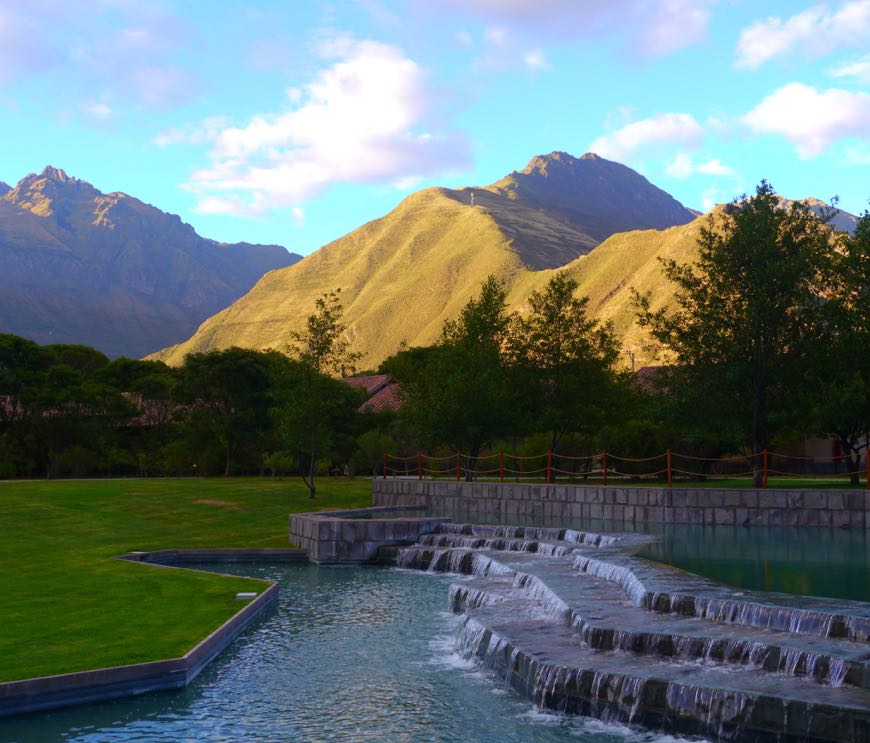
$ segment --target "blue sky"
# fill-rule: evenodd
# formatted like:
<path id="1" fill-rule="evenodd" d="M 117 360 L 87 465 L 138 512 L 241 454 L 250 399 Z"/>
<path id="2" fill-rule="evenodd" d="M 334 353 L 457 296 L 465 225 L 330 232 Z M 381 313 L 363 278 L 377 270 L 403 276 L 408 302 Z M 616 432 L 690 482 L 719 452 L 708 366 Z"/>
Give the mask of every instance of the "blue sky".
<path id="1" fill-rule="evenodd" d="M 534 155 L 561 149 L 577 155 L 589 150 L 631 166 L 690 207 L 704 209 L 750 190 L 765 177 L 786 197 L 839 197 L 842 208 L 862 213 L 870 198 L 870 0 L 824 2 L 719 0 L 343 0 L 328 3 L 213 0 L 93 0 L 86 4 L 40 0 L 18 3 L 0 0 L 1 180 L 12 183 L 50 163 L 105 190 L 122 190 L 181 216 L 205 236 L 227 241 L 276 242 L 303 254 L 388 211 L 410 192 L 426 185 L 485 185 L 522 166 Z"/>

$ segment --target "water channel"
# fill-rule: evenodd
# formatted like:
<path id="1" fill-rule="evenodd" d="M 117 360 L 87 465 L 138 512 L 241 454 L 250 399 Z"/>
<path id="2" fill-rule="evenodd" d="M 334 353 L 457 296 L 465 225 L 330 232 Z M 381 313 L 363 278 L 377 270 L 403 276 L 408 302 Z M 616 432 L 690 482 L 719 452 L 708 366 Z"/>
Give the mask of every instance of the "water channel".
<path id="1" fill-rule="evenodd" d="M 467 577 L 382 568 L 209 564 L 199 568 L 280 580 L 279 608 L 246 632 L 185 690 L 0 720 L 0 741 L 31 743 L 53 741 L 359 741 L 455 741 L 459 742 L 586 741 L 601 743 L 662 743 L 677 739 L 660 733 L 639 731 L 590 719 L 542 713 L 473 660 L 460 657 L 454 649 L 454 633 L 460 619 L 448 611 L 448 586 Z M 866 535 L 822 530 L 785 531 L 657 527 L 662 541 L 648 550 L 653 558 L 751 589 L 781 590 L 866 600 L 870 597 Z"/>

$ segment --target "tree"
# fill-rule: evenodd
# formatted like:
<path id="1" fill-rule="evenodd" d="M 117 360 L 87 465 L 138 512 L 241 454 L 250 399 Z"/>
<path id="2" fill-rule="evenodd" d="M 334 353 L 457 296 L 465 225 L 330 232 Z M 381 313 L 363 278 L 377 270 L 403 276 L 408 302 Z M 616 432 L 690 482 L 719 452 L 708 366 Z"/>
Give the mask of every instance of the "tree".
<path id="1" fill-rule="evenodd" d="M 709 420 L 735 427 L 754 453 L 769 447 L 776 434 L 787 427 L 802 411 L 803 372 L 828 332 L 823 313 L 825 285 L 829 278 L 832 250 L 830 229 L 803 203 L 784 205 L 768 183 L 762 181 L 753 197 L 731 203 L 720 213 L 710 218 L 699 239 L 699 257 L 695 263 L 679 265 L 675 260 L 663 261 L 665 276 L 676 285 L 676 310 L 649 311 L 649 298 L 636 296 L 641 324 L 650 328 L 654 337 L 677 356 L 678 366 L 672 377 L 673 390 L 684 403 L 705 411 Z M 756 484 L 760 484 L 761 473 L 756 471 Z"/>
<path id="2" fill-rule="evenodd" d="M 505 286 L 491 275 L 482 285 L 479 296 L 468 301 L 456 320 L 446 322 L 436 346 L 423 352 L 413 348 L 405 353 L 414 357 L 409 364 L 398 358 L 392 364 L 407 398 L 403 413 L 417 428 L 429 445 L 448 445 L 458 451 L 467 453 L 469 478 L 482 447 L 512 431 L 517 421 L 519 395 L 506 354 L 511 319 L 507 311 Z"/>
<path id="3" fill-rule="evenodd" d="M 536 430 L 549 432 L 549 450 L 556 451 L 561 439 L 568 433 L 591 433 L 601 428 L 612 416 L 618 400 L 615 365 L 619 355 L 619 347 L 609 324 L 602 325 L 587 316 L 588 297 L 576 298 L 577 282 L 563 273 L 557 273 L 542 291 L 535 291 L 529 296 L 530 314 L 514 321 L 511 343 L 517 363 L 525 373 L 527 394 Z"/>
<path id="4" fill-rule="evenodd" d="M 307 318 L 304 329 L 293 333 L 289 353 L 299 364 L 300 380 L 294 391 L 274 413 L 284 446 L 296 451 L 300 460 L 303 480 L 308 488 L 310 499 L 316 496 L 317 455 L 327 453 L 335 442 L 343 420 L 353 419 L 356 399 L 354 392 L 330 375 L 345 376 L 353 373 L 361 354 L 350 351 L 346 326 L 341 320 L 343 309 L 340 300 L 341 289 L 322 294 L 315 302 L 315 312 Z"/>
<path id="5" fill-rule="evenodd" d="M 847 458 L 851 482 L 858 485 L 861 452 L 867 449 L 870 435 L 870 212 L 865 212 L 856 227 L 854 235 L 841 234 L 834 260 L 832 291 L 828 304 L 833 332 L 823 347 L 813 377 L 816 394 L 814 409 L 819 432 L 836 436 L 843 443 L 843 453 Z"/>
<path id="6" fill-rule="evenodd" d="M 273 403 L 270 354 L 234 347 L 225 350 L 191 354 L 186 357 L 176 390 L 177 400 L 187 405 L 186 435 L 194 450 L 205 456 L 212 451 L 223 460 L 223 474 L 229 477 L 234 459 L 242 452 L 249 461 L 259 461 L 264 432 L 270 427 L 269 411 Z"/>

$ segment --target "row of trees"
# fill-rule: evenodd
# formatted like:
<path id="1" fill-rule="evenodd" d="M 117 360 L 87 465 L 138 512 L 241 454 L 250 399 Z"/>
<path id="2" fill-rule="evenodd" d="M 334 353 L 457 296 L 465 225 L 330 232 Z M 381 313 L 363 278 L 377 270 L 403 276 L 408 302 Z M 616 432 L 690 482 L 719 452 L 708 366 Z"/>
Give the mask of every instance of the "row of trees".
<path id="1" fill-rule="evenodd" d="M 335 462 L 347 462 L 356 450 L 355 438 L 363 431 L 356 411 L 363 398 L 358 391 L 317 369 L 318 352 L 305 346 L 292 356 L 272 351 L 263 352 L 234 348 L 222 351 L 189 355 L 179 369 L 157 362 L 123 358 L 111 361 L 95 349 L 74 345 L 39 346 L 18 336 L 0 335 L 0 477 L 29 476 L 246 474 L 305 471 L 313 495 L 315 474 Z"/>
<path id="2" fill-rule="evenodd" d="M 189 356 L 177 370 L 155 361 L 113 360 L 85 346 L 39 346 L 15 336 L 0 336 L 0 476 L 112 474 L 188 474 L 299 473 L 314 496 L 316 474 L 326 471 L 378 472 L 384 451 L 411 455 L 420 450 L 466 453 L 468 470 L 486 449 L 586 455 L 605 449 L 638 457 L 670 448 L 709 457 L 776 447 L 817 434 L 841 438 L 855 471 L 870 428 L 870 216 L 865 214 L 853 236 L 834 232 L 801 203 L 784 207 L 770 186 L 763 182 L 753 197 L 739 201 L 713 215 L 701 235 L 698 260 L 688 265 L 665 261 L 662 276 L 676 286 L 676 306 L 653 312 L 650 297 L 635 296 L 638 317 L 667 365 L 656 390 L 643 389 L 618 363 L 621 351 L 611 327 L 589 318 L 587 299 L 576 297 L 577 283 L 557 272 L 543 290 L 531 293 L 524 314 L 509 312 L 505 287 L 491 276 L 430 348 L 403 348 L 379 368 L 402 384 L 404 404 L 399 413 L 358 414 L 364 395 L 338 379 L 351 372 L 359 356 L 349 352 L 338 291 L 324 295 L 286 352 L 232 349 Z"/>
<path id="3" fill-rule="evenodd" d="M 638 316 L 666 368 L 656 376 L 659 388 L 646 395 L 628 375 L 617 370 L 619 348 L 610 327 L 593 322 L 586 313 L 586 299 L 575 297 L 576 282 L 557 273 L 544 290 L 531 294 L 526 315 L 508 314 L 505 289 L 491 277 L 455 321 L 447 323 L 438 342 L 433 348 L 404 350 L 383 366 L 404 383 L 408 401 L 402 416 L 416 428 L 424 444 L 466 451 L 472 460 L 485 448 L 507 437 L 532 437 L 538 450 L 587 455 L 603 448 L 642 456 L 672 448 L 705 457 L 761 451 L 822 434 L 840 439 L 855 481 L 870 428 L 870 216 L 861 218 L 854 235 L 835 232 L 804 203 L 785 204 L 765 181 L 751 198 L 742 199 L 713 214 L 701 234 L 696 262 L 663 261 L 663 277 L 676 285 L 676 306 L 652 311 L 650 296 L 634 295 Z"/>

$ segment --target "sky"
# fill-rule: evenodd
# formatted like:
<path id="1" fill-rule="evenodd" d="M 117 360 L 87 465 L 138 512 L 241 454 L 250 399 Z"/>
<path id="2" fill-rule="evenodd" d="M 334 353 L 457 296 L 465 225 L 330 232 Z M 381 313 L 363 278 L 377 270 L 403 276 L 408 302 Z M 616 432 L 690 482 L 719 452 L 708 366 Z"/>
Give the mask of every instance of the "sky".
<path id="1" fill-rule="evenodd" d="M 821 2 L 744 0 L 337 0 L 333 2 L 232 0 L 89 0 L 88 4 L 54 0 L 0 1 L 0 179 L 10 184 L 50 163 L 107 191 L 123 191 L 180 216 L 204 236 L 219 240 L 278 243 L 303 255 L 393 208 L 403 197 L 424 186 L 484 185 L 523 167 L 535 155 L 561 149 L 577 156 L 590 151 L 634 168 L 689 207 L 705 210 L 752 190 L 764 178 L 786 197 L 839 198 L 842 209 L 861 214 L 870 202 L 870 0 Z"/>

